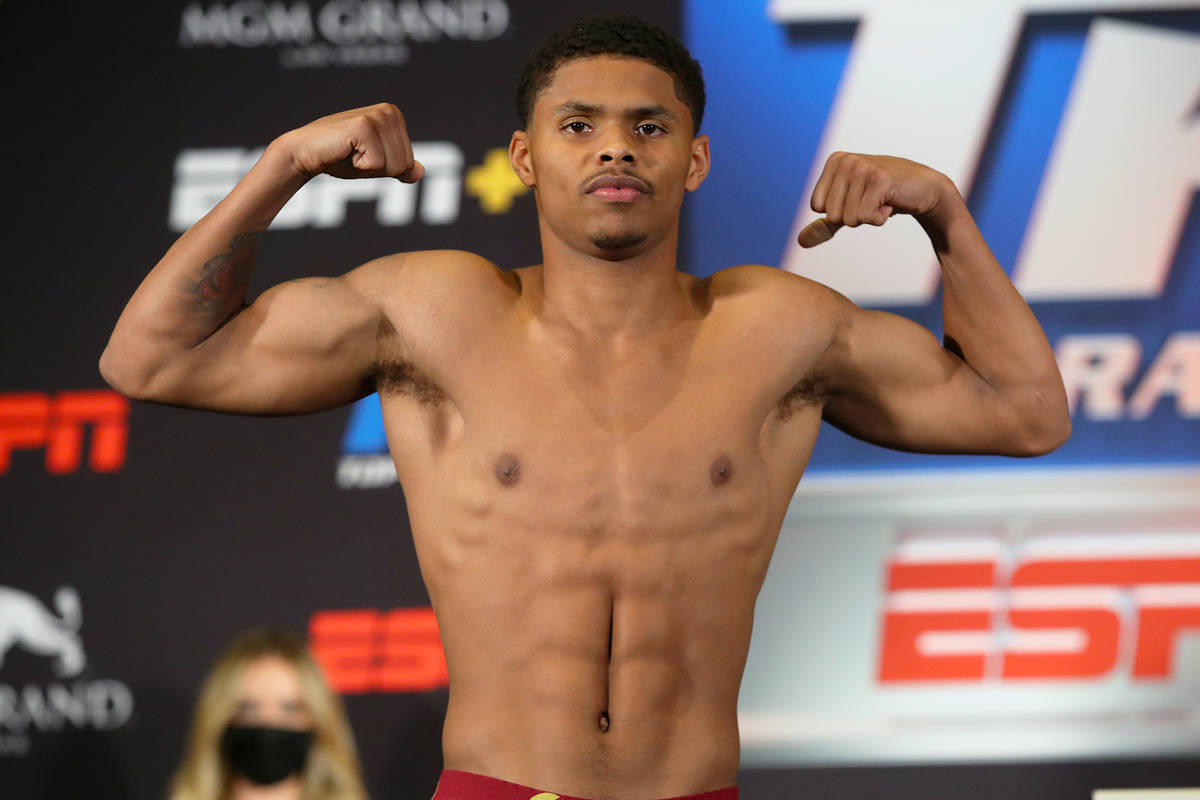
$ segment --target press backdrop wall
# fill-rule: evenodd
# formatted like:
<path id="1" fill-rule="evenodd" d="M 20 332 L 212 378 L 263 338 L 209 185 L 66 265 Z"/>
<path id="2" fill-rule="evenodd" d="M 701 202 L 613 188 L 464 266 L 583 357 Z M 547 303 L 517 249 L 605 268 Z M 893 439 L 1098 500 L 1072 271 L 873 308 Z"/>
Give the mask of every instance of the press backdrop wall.
<path id="1" fill-rule="evenodd" d="M 160 798 L 180 755 L 197 685 L 220 646 L 245 627 L 276 623 L 306 635 L 345 697 L 373 797 L 427 798 L 439 771 L 445 672 L 411 542 L 404 501 L 384 454 L 377 403 L 301 418 L 244 418 L 128 402 L 105 387 L 95 364 L 126 298 L 175 237 L 223 195 L 273 137 L 323 114 L 385 100 L 399 105 L 429 176 L 415 188 L 388 181 L 313 181 L 261 241 L 256 290 L 296 276 L 336 274 L 389 251 L 447 247 L 471 249 L 510 269 L 540 260 L 532 196 L 520 194 L 501 156 L 515 123 L 513 88 L 521 60 L 544 35 L 582 12 L 629 10 L 681 34 L 707 69 L 714 172 L 686 207 L 681 268 L 704 275 L 730 263 L 762 262 L 817 276 L 865 304 L 900 311 L 937 329 L 938 288 L 927 251 L 879 237 L 859 252 L 852 239 L 905 233 L 845 231 L 809 264 L 788 245 L 823 156 L 833 148 L 891 152 L 924 160 L 956 178 L 1004 265 L 1033 300 L 1070 379 L 1077 435 L 1060 453 L 1037 463 L 891 456 L 827 432 L 792 510 L 763 594 L 742 704 L 745 797 L 1086 797 L 1095 786 L 1200 785 L 1200 571 L 1200 219 L 1193 200 L 1200 170 L 1195 99 L 1200 77 L 1200 7 L 1185 3 L 1015 3 L 982 18 L 962 11 L 920 18 L 917 3 L 744 2 L 538 3 L 504 0 L 59 4 L 0 1 L 4 215 L 0 418 L 0 797 Z M 1117 630 L 1112 642 L 1066 620 L 1033 630 L 1060 635 L 1023 644 L 1046 668 L 1110 647 L 1088 673 L 1036 674 L 1015 682 L 1003 667 L 1023 629 L 1010 574 L 1083 543 L 1099 554 L 1091 564 L 1133 563 L 1134 577 L 1108 577 L 1096 611 Z M 962 562 L 962 553 L 993 567 L 964 608 L 994 615 L 948 631 L 968 636 L 888 650 L 905 606 L 896 566 Z M 1144 568 L 1157 552 L 1177 565 L 1167 602 Z M 1145 607 L 1178 611 L 1158 640 L 1145 639 Z M 1137 648 L 1166 648 L 1166 662 L 1149 678 L 1136 671 Z M 948 676 L 937 668 L 948 655 L 982 666 Z M 1094 243 L 1079 259 L 1064 258 L 1075 242 Z M 909 673 L 890 669 L 908 653 Z"/>

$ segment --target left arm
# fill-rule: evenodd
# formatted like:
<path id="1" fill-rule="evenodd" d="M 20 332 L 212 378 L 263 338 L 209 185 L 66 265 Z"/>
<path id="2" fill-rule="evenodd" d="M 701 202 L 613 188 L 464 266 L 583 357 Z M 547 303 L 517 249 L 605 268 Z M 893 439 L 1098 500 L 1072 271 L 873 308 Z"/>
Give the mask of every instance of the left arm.
<path id="1" fill-rule="evenodd" d="M 942 270 L 944 347 L 923 327 L 896 315 L 861 309 L 839 295 L 832 302 L 836 335 L 815 369 L 828 391 L 823 415 L 829 422 L 860 438 L 897 449 L 930 452 L 984 453 L 1025 456 L 1047 453 L 1065 442 L 1071 428 L 1064 387 L 1050 346 L 1036 318 L 994 258 L 951 180 L 936 171 L 904 159 L 836 153 L 829 160 L 813 194 L 812 208 L 827 215 L 800 233 L 801 246 L 820 244 L 842 226 L 881 225 L 894 213 L 911 213 L 929 235 Z"/>

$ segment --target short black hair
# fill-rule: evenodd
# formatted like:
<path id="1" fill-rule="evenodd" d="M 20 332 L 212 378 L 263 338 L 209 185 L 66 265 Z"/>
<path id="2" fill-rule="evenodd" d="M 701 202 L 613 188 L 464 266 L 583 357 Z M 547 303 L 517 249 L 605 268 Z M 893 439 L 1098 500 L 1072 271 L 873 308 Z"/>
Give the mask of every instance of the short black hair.
<path id="1" fill-rule="evenodd" d="M 643 60 L 672 75 L 676 96 L 690 109 L 695 133 L 699 131 L 705 104 L 705 89 L 700 65 L 676 38 L 662 28 L 629 15 L 605 14 L 580 18 L 559 29 L 544 40 L 529 57 L 522 70 L 517 93 L 517 112 L 522 128 L 527 128 L 537 96 L 549 85 L 556 69 L 564 63 L 577 59 L 598 56 L 620 56 Z"/>

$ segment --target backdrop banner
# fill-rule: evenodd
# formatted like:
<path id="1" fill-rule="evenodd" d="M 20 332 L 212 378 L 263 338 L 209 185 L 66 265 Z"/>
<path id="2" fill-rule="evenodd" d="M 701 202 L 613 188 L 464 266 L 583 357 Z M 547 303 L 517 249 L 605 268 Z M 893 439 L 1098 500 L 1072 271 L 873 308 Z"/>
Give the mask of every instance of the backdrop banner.
<path id="1" fill-rule="evenodd" d="M 271 623 L 308 635 L 345 696 L 373 797 L 429 797 L 441 768 L 440 739 L 446 696 L 439 641 L 427 625 L 429 601 L 419 575 L 401 490 L 372 476 L 377 463 L 346 458 L 358 452 L 350 408 L 305 418 L 244 418 L 127 402 L 104 386 L 96 361 L 129 294 L 177 236 L 228 192 L 271 139 L 322 115 L 387 100 L 400 107 L 428 176 L 414 187 L 391 180 L 314 179 L 293 199 L 261 241 L 254 293 L 289 278 L 342 273 L 373 258 L 402 250 L 462 247 L 510 269 L 540 261 L 533 197 L 522 193 L 504 155 L 516 121 L 515 96 L 519 66 L 542 38 L 577 15 L 611 10 L 631 12 L 678 32 L 675 2 L 520 2 L 516 0 L 312 0 L 61 5 L 9 0 L 0 4 L 4 96 L 11 113 L 4 133 L 6 205 L 5 225 L 4 368 L 0 380 L 0 477 L 4 550 L 0 567 L 0 798 L 160 798 L 179 760 L 197 686 L 223 643 L 247 627 Z M 358 665 L 346 663 L 345 615 L 365 612 L 380 620 Z"/>
<path id="2" fill-rule="evenodd" d="M 1073 436 L 1059 451 L 1039 459 L 954 458 L 885 451 L 826 428 L 792 505 L 762 596 L 740 705 L 743 763 L 757 766 L 997 761 L 1200 754 L 1200 206 L 1194 202 L 1200 179 L 1200 4 L 1179 2 L 1001 3 L 958 9 L 923 2 L 838 3 L 784 0 L 734 11 L 717 0 L 687 0 L 686 40 L 709 74 L 714 170 L 690 207 L 688 246 L 698 275 L 749 257 L 822 281 L 862 304 L 908 315 L 940 333 L 941 282 L 927 237 L 910 217 L 839 233 L 829 243 L 805 252 L 793 238 L 815 216 L 807 203 L 828 154 L 838 150 L 899 155 L 932 165 L 956 180 L 992 249 L 1041 320 L 1059 360 L 1072 408 Z"/>
<path id="3" fill-rule="evenodd" d="M 540 261 L 534 202 L 506 163 L 519 65 L 543 36 L 582 13 L 627 10 L 678 33 L 706 69 L 714 172 L 685 205 L 681 268 L 702 276 L 738 262 L 776 265 L 829 283 L 862 304 L 901 312 L 937 330 L 939 287 L 930 253 L 900 218 L 881 231 L 844 231 L 816 252 L 790 246 L 825 154 L 836 149 L 891 153 L 931 164 L 957 180 L 989 241 L 1046 326 L 1069 385 L 1076 435 L 1059 453 L 1033 462 L 918 457 L 870 448 L 827 428 L 789 515 L 761 600 L 741 701 L 745 796 L 1061 798 L 1065 787 L 1200 785 L 1200 234 L 1195 194 L 1200 178 L 1200 4 L 1179 2 L 991 3 L 985 11 L 918 2 L 489 0 L 304 0 L 154 3 L 139 7 L 4 0 L 0 4 L 6 205 L 0 431 L 0 798 L 161 798 L 181 755 L 198 685 L 223 644 L 248 627 L 279 624 L 307 637 L 332 684 L 344 694 L 372 798 L 429 798 L 441 767 L 441 726 L 447 698 L 444 660 L 374 396 L 341 410 L 300 418 L 246 418 L 128 401 L 105 386 L 96 363 L 125 301 L 172 242 L 232 188 L 271 139 L 322 115 L 386 100 L 400 106 L 427 177 L 418 184 L 318 177 L 293 198 L 261 240 L 253 293 L 292 277 L 339 274 L 385 253 L 432 248 L 471 249 L 508 270 Z"/>

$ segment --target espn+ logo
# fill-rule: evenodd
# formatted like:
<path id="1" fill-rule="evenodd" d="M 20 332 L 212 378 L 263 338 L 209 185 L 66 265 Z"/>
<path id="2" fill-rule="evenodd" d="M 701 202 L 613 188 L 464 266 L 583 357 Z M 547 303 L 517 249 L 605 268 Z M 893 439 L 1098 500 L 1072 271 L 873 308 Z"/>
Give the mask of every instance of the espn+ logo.
<path id="1" fill-rule="evenodd" d="M 1037 680 L 1092 680 L 1124 675 L 1137 682 L 1169 680 L 1178 671 L 1181 642 L 1189 634 L 1200 634 L 1200 533 L 1172 532 L 1148 534 L 1044 535 L 1015 544 L 996 538 L 908 537 L 897 545 L 887 566 L 887 592 L 883 614 L 878 679 L 883 684 L 915 682 L 1003 682 Z"/>
<path id="2" fill-rule="evenodd" d="M 403 226 L 419 221 L 423 225 L 448 225 L 459 220 L 463 193 L 479 200 L 481 213 L 492 215 L 508 213 L 516 199 L 530 191 L 512 171 L 505 147 L 490 148 L 479 164 L 465 167 L 463 150 L 453 142 L 414 142 L 414 156 L 426 169 L 424 177 L 415 185 L 388 179 L 344 180 L 322 173 L 306 183 L 281 210 L 269 226 L 273 229 L 335 228 L 345 224 L 350 202 L 373 203 L 375 220 L 381 226 Z M 177 157 L 169 211 L 169 226 L 174 231 L 184 232 L 226 197 L 262 155 L 262 149 L 204 148 L 183 150 Z"/>
<path id="3" fill-rule="evenodd" d="M 427 225 L 446 225 L 458 220 L 463 186 L 464 155 L 458 145 L 450 142 L 413 143 L 414 157 L 426 167 L 425 177 L 417 184 L 407 184 L 391 179 L 342 180 L 328 175 L 318 175 L 303 186 L 288 202 L 271 223 L 271 229 L 282 230 L 306 227 L 335 228 L 345 224 L 349 202 L 373 202 L 376 222 L 386 226 L 408 225 L 416 219 Z M 171 191 L 169 222 L 171 230 L 181 232 L 188 229 L 226 197 L 262 155 L 262 149 L 225 148 L 203 148 L 182 150 L 175 162 L 175 181 Z"/>

